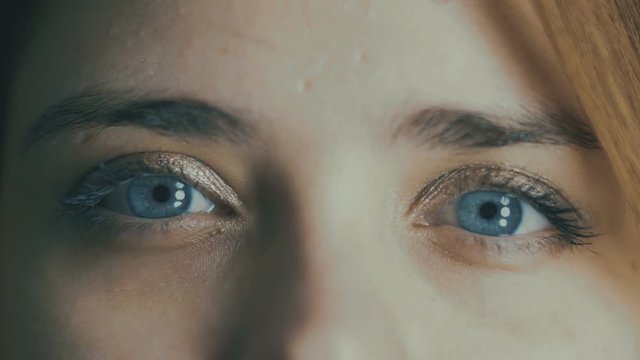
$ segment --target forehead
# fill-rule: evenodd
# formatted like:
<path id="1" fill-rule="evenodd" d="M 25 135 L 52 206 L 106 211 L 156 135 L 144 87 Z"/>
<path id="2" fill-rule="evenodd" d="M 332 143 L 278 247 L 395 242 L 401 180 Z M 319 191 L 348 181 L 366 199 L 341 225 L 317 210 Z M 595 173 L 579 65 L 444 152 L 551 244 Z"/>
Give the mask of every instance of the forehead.
<path id="1" fill-rule="evenodd" d="M 36 118 L 38 111 L 78 91 L 97 86 L 194 97 L 233 109 L 243 109 L 280 123 L 289 122 L 291 126 L 334 123 L 338 127 L 360 126 L 390 119 L 398 112 L 413 111 L 412 107 L 438 105 L 460 105 L 477 110 L 518 108 L 527 100 L 523 85 L 505 66 L 508 52 L 492 41 L 478 11 L 464 2 L 415 0 L 388 1 L 362 0 L 283 1 L 182 0 L 150 1 L 70 1 L 46 9 L 26 58 L 17 95 L 18 103 L 30 103 L 34 113 L 20 118 Z"/>

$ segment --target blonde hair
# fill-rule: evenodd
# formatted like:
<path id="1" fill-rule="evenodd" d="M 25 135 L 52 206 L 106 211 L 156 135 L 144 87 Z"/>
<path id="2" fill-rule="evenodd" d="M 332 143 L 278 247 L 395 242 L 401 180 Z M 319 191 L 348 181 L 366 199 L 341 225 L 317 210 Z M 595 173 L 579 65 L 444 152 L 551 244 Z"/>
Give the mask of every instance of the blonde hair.
<path id="1" fill-rule="evenodd" d="M 640 3 L 634 0 L 530 0 L 537 14 L 580 103 L 582 109 L 612 164 L 625 196 L 636 219 L 640 219 L 640 148 L 640 50 Z"/>

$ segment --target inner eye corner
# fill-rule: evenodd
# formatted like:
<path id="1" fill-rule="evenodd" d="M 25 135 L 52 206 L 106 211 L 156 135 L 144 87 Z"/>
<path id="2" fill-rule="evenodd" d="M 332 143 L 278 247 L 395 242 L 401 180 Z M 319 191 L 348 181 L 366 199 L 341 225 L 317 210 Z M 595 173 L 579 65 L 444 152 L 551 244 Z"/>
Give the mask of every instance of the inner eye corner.
<path id="1" fill-rule="evenodd" d="M 235 218 L 239 217 L 243 214 L 242 213 L 232 206 L 227 204 L 223 202 L 218 207 L 217 205 L 217 210 L 213 211 L 220 216 L 222 216 L 228 218 Z"/>

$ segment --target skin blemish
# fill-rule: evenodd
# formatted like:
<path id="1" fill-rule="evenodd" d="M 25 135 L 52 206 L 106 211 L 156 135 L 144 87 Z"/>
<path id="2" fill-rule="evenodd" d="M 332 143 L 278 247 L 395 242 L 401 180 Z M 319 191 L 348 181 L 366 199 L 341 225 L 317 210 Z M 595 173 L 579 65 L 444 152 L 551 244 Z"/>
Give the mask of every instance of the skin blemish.
<path id="1" fill-rule="evenodd" d="M 229 46 L 221 46 L 219 49 L 219 54 L 223 56 L 227 55 L 230 51 Z"/>
<path id="2" fill-rule="evenodd" d="M 367 52 L 363 51 L 358 51 L 353 54 L 353 59 L 355 63 L 362 64 L 367 62 L 369 58 L 369 54 Z"/>
<path id="3" fill-rule="evenodd" d="M 297 87 L 298 92 L 303 93 L 305 93 L 311 91 L 313 87 L 313 80 L 309 79 L 303 79 L 298 82 Z"/>
<path id="4" fill-rule="evenodd" d="M 302 17 L 304 20 L 305 29 L 307 29 L 308 30 L 311 26 L 311 21 L 309 7 L 309 2 L 307 1 L 303 1 L 302 4 Z M 306 32 L 305 33 L 306 37 L 308 36 L 308 32 Z"/>
<path id="5" fill-rule="evenodd" d="M 630 261 L 630 263 L 629 264 L 631 269 L 634 273 L 637 272 L 638 268 L 637 270 L 637 265 L 635 261 Z"/>

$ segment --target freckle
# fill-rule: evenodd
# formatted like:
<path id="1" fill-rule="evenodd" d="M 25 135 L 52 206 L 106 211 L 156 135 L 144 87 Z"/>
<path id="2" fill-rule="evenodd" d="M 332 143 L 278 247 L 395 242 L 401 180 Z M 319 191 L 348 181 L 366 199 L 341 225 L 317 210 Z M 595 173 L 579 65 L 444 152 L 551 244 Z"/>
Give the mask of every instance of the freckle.
<path id="1" fill-rule="evenodd" d="M 310 79 L 306 79 L 299 81 L 297 87 L 298 92 L 302 93 L 305 92 L 309 92 L 313 87 L 313 81 Z"/>
<path id="2" fill-rule="evenodd" d="M 630 264 L 631 269 L 633 272 L 637 272 L 637 265 L 635 261 L 631 261 Z"/>
<path id="3" fill-rule="evenodd" d="M 353 60 L 357 63 L 366 63 L 369 57 L 369 56 L 367 52 L 357 51 L 359 52 L 355 52 L 353 56 Z"/>

